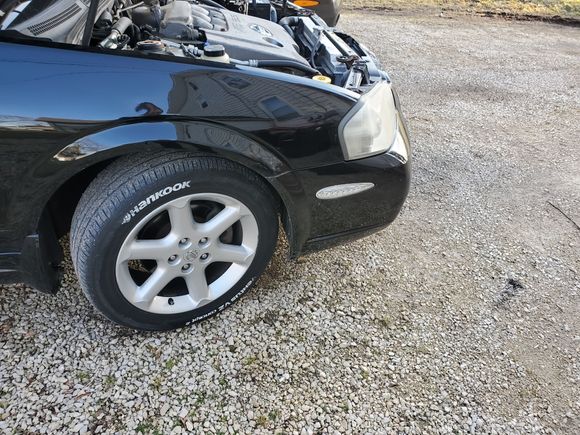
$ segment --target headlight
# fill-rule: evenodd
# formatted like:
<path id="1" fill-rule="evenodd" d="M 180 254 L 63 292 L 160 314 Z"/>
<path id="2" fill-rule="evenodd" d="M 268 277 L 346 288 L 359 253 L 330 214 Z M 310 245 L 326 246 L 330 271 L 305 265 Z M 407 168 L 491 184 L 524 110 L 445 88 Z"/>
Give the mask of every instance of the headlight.
<path id="1" fill-rule="evenodd" d="M 390 149 L 395 140 L 397 133 L 397 112 L 390 84 L 384 82 L 376 85 L 368 92 L 361 96 L 354 108 L 350 110 L 340 124 L 339 129 L 340 140 L 346 160 L 358 159 L 382 153 Z"/>

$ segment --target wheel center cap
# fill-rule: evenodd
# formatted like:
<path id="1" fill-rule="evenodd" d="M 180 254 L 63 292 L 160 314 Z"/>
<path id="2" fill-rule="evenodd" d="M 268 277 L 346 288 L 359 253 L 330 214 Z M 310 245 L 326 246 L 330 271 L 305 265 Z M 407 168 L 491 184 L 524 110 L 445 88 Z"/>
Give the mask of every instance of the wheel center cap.
<path id="1" fill-rule="evenodd" d="M 183 257 L 186 261 L 192 261 L 198 258 L 199 254 L 200 253 L 196 250 L 191 250 L 187 252 L 186 252 Z"/>

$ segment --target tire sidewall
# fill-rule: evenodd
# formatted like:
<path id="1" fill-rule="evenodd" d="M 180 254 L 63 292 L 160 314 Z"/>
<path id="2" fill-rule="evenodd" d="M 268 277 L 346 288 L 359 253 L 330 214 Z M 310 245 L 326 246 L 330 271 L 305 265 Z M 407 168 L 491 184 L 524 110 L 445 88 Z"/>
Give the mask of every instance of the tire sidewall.
<path id="1" fill-rule="evenodd" d="M 260 190 L 254 188 L 246 177 L 234 171 L 203 171 L 194 175 L 186 173 L 175 173 L 146 184 L 116 206 L 104 225 L 100 236 L 90 251 L 92 259 L 87 275 L 90 285 L 97 290 L 91 297 L 93 303 L 110 317 L 114 321 L 138 329 L 164 330 L 174 328 L 206 319 L 222 311 L 238 299 L 251 288 L 270 260 L 276 244 L 278 228 L 277 216 Z M 238 282 L 224 294 L 215 300 L 199 308 L 187 312 L 175 314 L 157 314 L 142 310 L 130 303 L 124 296 L 118 286 L 116 276 L 116 262 L 119 250 L 130 232 L 150 213 L 157 208 L 175 199 L 197 193 L 213 193 L 227 195 L 243 203 L 253 214 L 257 222 L 259 230 L 256 253 L 250 267 Z M 159 192 L 167 192 L 148 205 L 146 199 Z"/>

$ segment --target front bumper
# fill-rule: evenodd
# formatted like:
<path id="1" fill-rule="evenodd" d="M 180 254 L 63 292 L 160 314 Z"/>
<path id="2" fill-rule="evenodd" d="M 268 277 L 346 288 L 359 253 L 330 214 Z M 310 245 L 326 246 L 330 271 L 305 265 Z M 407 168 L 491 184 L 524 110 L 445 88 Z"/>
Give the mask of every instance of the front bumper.
<path id="1" fill-rule="evenodd" d="M 299 230 L 308 232 L 305 241 L 299 249 L 301 253 L 319 250 L 369 235 L 389 225 L 398 215 L 408 194 L 411 175 L 411 152 L 408 134 L 404 121 L 399 113 L 398 118 L 398 139 L 403 142 L 407 152 L 406 159 L 393 151 L 358 160 L 348 161 L 321 167 L 298 171 L 293 173 L 301 183 L 309 216 L 308 222 L 299 222 Z M 372 183 L 375 187 L 357 194 L 334 199 L 320 199 L 315 196 L 317 192 L 325 187 L 352 183 Z"/>

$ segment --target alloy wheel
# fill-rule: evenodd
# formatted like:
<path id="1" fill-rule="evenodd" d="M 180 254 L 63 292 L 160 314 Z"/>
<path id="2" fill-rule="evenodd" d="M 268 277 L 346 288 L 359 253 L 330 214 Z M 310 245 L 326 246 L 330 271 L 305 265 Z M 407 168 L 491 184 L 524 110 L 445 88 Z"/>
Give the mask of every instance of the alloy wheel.
<path id="1" fill-rule="evenodd" d="M 160 314 L 173 314 L 186 312 L 198 308 L 219 298 L 235 285 L 244 275 L 253 261 L 258 244 L 258 225 L 256 219 L 248 208 L 238 200 L 226 195 L 211 193 L 203 193 L 185 196 L 166 203 L 151 212 L 138 222 L 122 243 L 116 262 L 116 278 L 120 291 L 129 302 L 144 311 Z"/>

